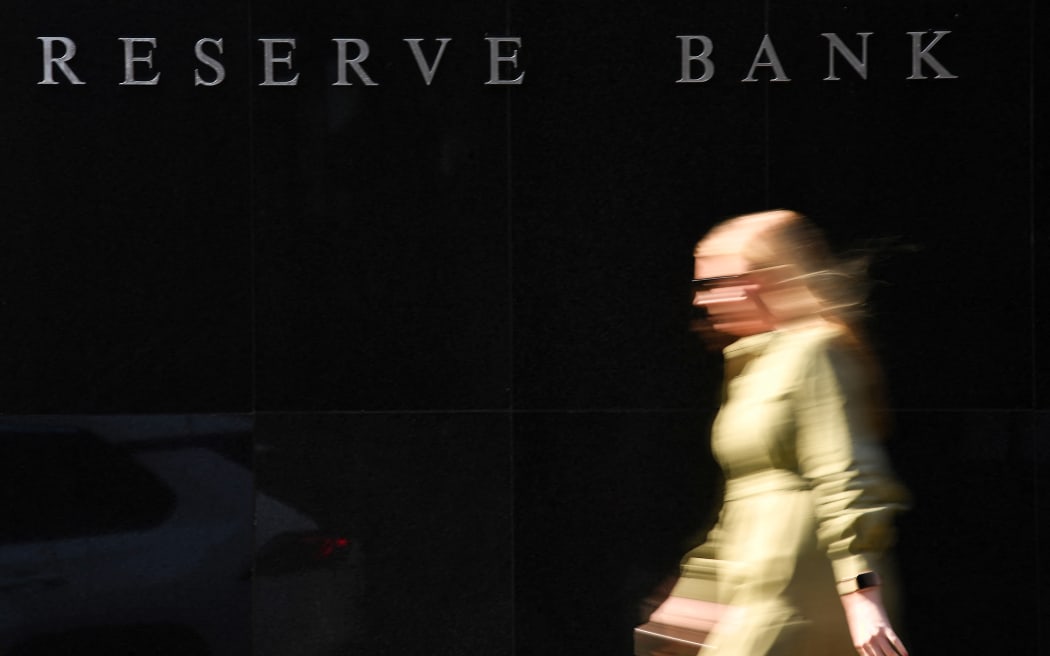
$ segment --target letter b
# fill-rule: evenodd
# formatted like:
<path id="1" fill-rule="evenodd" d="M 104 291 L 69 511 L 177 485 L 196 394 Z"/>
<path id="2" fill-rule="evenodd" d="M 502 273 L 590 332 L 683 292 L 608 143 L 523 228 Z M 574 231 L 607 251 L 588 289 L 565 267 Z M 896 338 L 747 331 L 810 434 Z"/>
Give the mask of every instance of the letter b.
<path id="1" fill-rule="evenodd" d="M 686 35 L 677 37 L 681 44 L 681 78 L 675 82 L 680 83 L 699 83 L 706 82 L 712 78 L 714 74 L 715 66 L 709 58 L 713 50 L 713 43 L 709 37 L 702 35 Z M 692 77 L 692 62 L 699 62 L 703 67 L 703 74 L 699 77 Z M 699 41 L 703 47 L 702 51 L 698 54 L 692 54 L 692 41 Z"/>

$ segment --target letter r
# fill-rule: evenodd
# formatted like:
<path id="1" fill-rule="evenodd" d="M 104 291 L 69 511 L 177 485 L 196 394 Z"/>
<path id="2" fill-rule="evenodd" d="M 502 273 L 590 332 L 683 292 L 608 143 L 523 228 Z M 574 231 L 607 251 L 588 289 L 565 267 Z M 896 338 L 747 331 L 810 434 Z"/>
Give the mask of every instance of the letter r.
<path id="1" fill-rule="evenodd" d="M 68 63 L 76 54 L 76 44 L 72 39 L 65 37 L 36 37 L 42 42 L 43 54 L 43 79 L 37 84 L 44 85 L 55 85 L 60 83 L 54 79 L 54 69 L 56 65 L 70 83 L 76 85 L 86 84 L 78 78 L 71 68 Z M 53 46 L 56 41 L 64 46 L 64 54 L 59 57 L 54 56 Z"/>

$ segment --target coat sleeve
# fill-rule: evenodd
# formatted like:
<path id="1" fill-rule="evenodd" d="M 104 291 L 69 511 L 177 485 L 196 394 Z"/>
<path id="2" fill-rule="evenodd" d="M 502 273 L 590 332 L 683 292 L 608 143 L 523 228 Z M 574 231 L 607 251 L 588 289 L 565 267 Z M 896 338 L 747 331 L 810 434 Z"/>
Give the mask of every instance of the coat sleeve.
<path id="1" fill-rule="evenodd" d="M 858 354 L 838 339 L 823 339 L 806 348 L 805 361 L 797 388 L 796 451 L 800 471 L 811 483 L 814 494 L 819 541 L 832 563 L 836 581 L 840 582 L 840 592 L 849 591 L 847 583 L 864 571 L 878 571 L 878 559 L 894 542 L 893 516 L 907 506 L 907 491 L 895 481 L 875 430 L 870 383 Z"/>

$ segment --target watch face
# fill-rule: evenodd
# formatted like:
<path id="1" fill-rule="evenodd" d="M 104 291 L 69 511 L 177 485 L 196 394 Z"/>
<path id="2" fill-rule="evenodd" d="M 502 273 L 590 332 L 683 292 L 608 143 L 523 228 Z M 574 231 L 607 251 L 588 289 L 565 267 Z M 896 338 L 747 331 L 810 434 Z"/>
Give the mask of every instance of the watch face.
<path id="1" fill-rule="evenodd" d="M 880 580 L 877 574 L 873 572 L 865 572 L 858 575 L 856 579 L 858 590 L 874 587 L 880 585 Z"/>

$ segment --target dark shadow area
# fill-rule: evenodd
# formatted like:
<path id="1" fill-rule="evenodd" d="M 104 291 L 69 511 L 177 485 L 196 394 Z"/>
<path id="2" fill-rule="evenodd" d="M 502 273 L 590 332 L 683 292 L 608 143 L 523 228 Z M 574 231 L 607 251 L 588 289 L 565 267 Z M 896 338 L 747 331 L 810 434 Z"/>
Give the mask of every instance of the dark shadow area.
<path id="1" fill-rule="evenodd" d="M 125 626 L 72 630 L 56 635 L 33 639 L 20 644 L 8 652 L 8 656 L 54 656 L 58 654 L 84 653 L 135 656 L 214 656 L 203 639 L 184 626 L 154 625 L 150 626 Z"/>
<path id="2" fill-rule="evenodd" d="M 900 517 L 897 554 L 904 593 L 904 633 L 911 653 L 937 653 L 944 648 L 944 626 L 951 626 L 960 645 L 990 641 L 995 633 L 996 649 L 1008 653 L 1041 653 L 1039 634 L 1045 609 L 1038 601 L 1040 581 L 1035 573 L 1043 570 L 1039 537 L 1045 525 L 1040 509 L 1047 472 L 1043 432 L 1034 431 L 1033 417 L 1027 413 L 977 411 L 960 413 L 904 412 L 897 414 L 898 430 L 887 446 L 902 480 L 910 487 L 914 498 L 912 510 Z"/>
<path id="3" fill-rule="evenodd" d="M 263 415 L 258 419 L 256 468 L 260 492 L 295 507 L 295 514 L 258 514 L 259 530 L 283 535 L 269 546 L 287 554 L 291 531 L 315 530 L 348 540 L 346 560 L 326 570 L 315 569 L 286 574 L 300 578 L 310 589 L 307 597 L 281 595 L 272 588 L 282 575 L 257 576 L 255 591 L 255 641 L 257 654 L 289 655 L 302 653 L 303 645 L 309 645 L 312 653 L 399 653 L 422 648 L 433 654 L 510 654 L 513 629 L 511 567 L 513 552 L 511 514 L 511 452 L 506 414 L 468 414 L 354 415 Z"/>
<path id="4" fill-rule="evenodd" d="M 719 476 L 706 442 L 710 415 L 703 413 L 619 413 L 523 414 L 515 420 L 515 557 L 516 654 L 546 654 L 556 651 L 631 654 L 633 627 L 645 620 L 646 600 L 669 578 L 677 575 L 680 557 L 701 542 L 713 521 L 720 497 Z"/>

